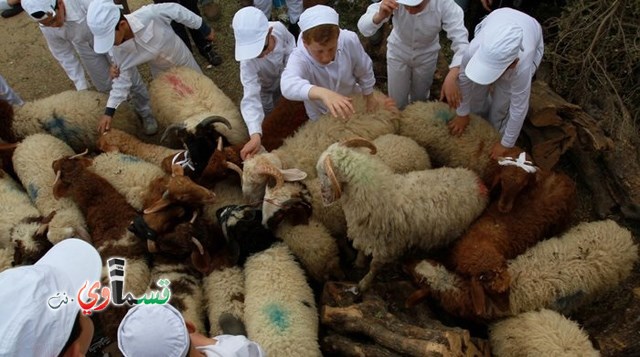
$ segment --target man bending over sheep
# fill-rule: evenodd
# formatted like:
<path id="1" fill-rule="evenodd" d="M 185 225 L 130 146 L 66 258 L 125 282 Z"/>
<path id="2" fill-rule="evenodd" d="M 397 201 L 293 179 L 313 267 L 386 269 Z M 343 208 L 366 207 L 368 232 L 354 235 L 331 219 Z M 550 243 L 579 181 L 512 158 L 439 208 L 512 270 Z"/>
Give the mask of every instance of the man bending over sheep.
<path id="1" fill-rule="evenodd" d="M 101 133 L 109 129 L 111 121 L 117 107 L 127 98 L 132 82 L 132 73 L 138 65 L 149 62 L 153 76 L 157 76 L 161 72 L 175 66 L 187 66 L 198 72 L 202 73 L 192 54 L 181 39 L 176 35 L 170 25 L 171 21 L 175 21 L 193 29 L 197 29 L 211 42 L 214 38 L 214 33 L 202 18 L 177 3 L 168 3 L 147 5 L 128 15 L 123 15 L 119 7 L 110 0 L 94 0 L 89 4 L 87 16 L 87 23 L 94 37 L 94 48 L 97 53 L 110 53 L 117 67 L 113 74 L 115 78 L 113 84 L 104 114 L 100 119 L 98 128 Z M 154 119 L 155 128 L 153 132 L 157 131 L 157 124 Z"/>

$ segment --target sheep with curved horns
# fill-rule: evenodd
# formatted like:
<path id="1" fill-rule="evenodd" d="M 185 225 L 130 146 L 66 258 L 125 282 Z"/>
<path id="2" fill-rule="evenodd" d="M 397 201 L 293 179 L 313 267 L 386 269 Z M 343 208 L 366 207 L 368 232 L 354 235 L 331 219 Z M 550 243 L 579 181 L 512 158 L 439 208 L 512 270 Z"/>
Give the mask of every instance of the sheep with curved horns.
<path id="1" fill-rule="evenodd" d="M 89 119 L 98 117 L 103 113 L 107 100 L 108 94 L 90 91 L 65 91 L 48 97 L 26 102 L 24 106 L 13 108 L 13 116 L 0 116 L 0 137 L 7 142 L 16 142 L 30 135 L 38 133 L 47 133 L 56 137 L 64 142 L 78 152 L 88 148 L 93 150 L 99 135 L 96 123 Z M 116 128 L 132 134 L 139 132 L 141 126 L 136 114 L 127 103 L 122 103 L 115 115 L 112 126 Z"/>
<path id="2" fill-rule="evenodd" d="M 19 143 L 14 153 L 13 160 L 15 170 L 32 201 L 44 217 L 54 211 L 55 215 L 49 224 L 48 238 L 54 245 L 65 238 L 74 237 L 80 237 L 90 242 L 91 238 L 86 227 L 85 218 L 75 203 L 67 198 L 56 200 L 53 194 L 52 188 L 55 180 L 55 174 L 51 169 L 52 162 L 62 157 L 73 155 L 73 150 L 62 141 L 48 134 L 35 134 L 29 136 Z"/>
<path id="3" fill-rule="evenodd" d="M 481 316 L 477 316 L 471 297 L 471 285 L 469 281 L 449 271 L 443 266 L 427 261 L 420 262 L 411 269 L 415 279 L 422 287 L 409 300 L 413 302 L 418 298 L 429 295 L 439 302 L 446 311 L 454 315 L 471 319 L 492 320 L 542 308 L 552 309 L 564 314 L 568 314 L 593 300 L 600 294 L 617 286 L 629 276 L 638 258 L 638 247 L 634 242 L 630 232 L 613 221 L 582 222 L 561 236 L 540 242 L 523 254 L 510 261 L 508 269 L 512 277 L 508 294 L 489 296 L 485 301 L 486 305 Z"/>
<path id="4" fill-rule="evenodd" d="M 154 115 L 158 122 L 160 129 L 165 128 L 169 133 L 173 130 L 184 131 L 195 133 L 196 128 L 204 129 L 209 126 L 215 124 L 215 131 L 226 138 L 230 144 L 244 144 L 249 138 L 248 131 L 238 108 L 231 100 L 210 78 L 187 67 L 175 67 L 164 72 L 153 80 L 149 87 L 151 105 Z M 211 117 L 222 117 L 227 121 L 226 126 L 217 125 L 221 122 L 209 121 L 206 125 L 202 124 L 203 120 Z"/>
<path id="5" fill-rule="evenodd" d="M 412 172 L 402 175 L 393 173 L 382 161 L 350 147 L 366 146 L 374 155 L 377 148 L 369 141 L 358 137 L 344 142 L 331 145 L 320 157 L 317 163 L 317 172 L 322 184 L 322 196 L 326 205 L 341 199 L 348 226 L 348 236 L 353 242 L 354 247 L 362 253 L 373 256 L 369 272 L 359 283 L 360 290 L 366 290 L 381 267 L 399 257 L 413 247 L 428 249 L 446 245 L 458 237 L 483 211 L 488 201 L 487 189 L 475 173 L 464 168 L 445 168 Z"/>

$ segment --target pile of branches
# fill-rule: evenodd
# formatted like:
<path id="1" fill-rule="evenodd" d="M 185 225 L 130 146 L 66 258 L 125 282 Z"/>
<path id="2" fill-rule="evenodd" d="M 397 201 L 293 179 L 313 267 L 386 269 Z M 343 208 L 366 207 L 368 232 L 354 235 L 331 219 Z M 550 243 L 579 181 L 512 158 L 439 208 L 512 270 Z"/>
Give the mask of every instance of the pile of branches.
<path id="1" fill-rule="evenodd" d="M 624 139 L 636 136 L 640 123 L 640 23 L 640 1 L 636 0 L 570 0 L 559 18 L 550 19 L 549 27 L 554 32 L 558 32 L 550 40 L 546 49 L 545 57 L 552 64 L 553 74 L 553 86 L 557 92 L 570 102 L 577 104 L 590 111 L 594 110 L 601 111 L 602 126 L 613 138 Z"/>

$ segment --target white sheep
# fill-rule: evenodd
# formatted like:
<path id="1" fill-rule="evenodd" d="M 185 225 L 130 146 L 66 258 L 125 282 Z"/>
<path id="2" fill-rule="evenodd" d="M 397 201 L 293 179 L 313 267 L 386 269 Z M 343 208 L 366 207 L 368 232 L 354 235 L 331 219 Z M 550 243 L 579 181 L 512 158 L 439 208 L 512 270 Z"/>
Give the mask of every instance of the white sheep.
<path id="1" fill-rule="evenodd" d="M 531 311 L 493 323 L 490 327 L 489 338 L 493 356 L 499 357 L 554 356 L 599 357 L 600 353 L 593 347 L 586 332 L 576 323 L 554 311 L 546 309 L 542 309 L 538 311 Z"/>
<path id="2" fill-rule="evenodd" d="M 13 155 L 13 162 L 15 171 L 26 190 L 31 200 L 44 217 L 55 211 L 55 215 L 49 225 L 49 230 L 47 234 L 48 239 L 54 244 L 66 238 L 73 237 L 79 237 L 91 242 L 91 238 L 88 234 L 84 216 L 75 203 L 70 199 L 66 198 L 58 200 L 54 198 L 52 189 L 56 176 L 52 168 L 52 163 L 59 158 L 75 154 L 73 150 L 64 142 L 48 134 L 36 134 L 26 137 L 17 147 Z"/>
<path id="3" fill-rule="evenodd" d="M 459 236 L 482 212 L 488 201 L 487 190 L 476 174 L 469 170 L 461 168 L 445 168 L 412 172 L 402 175 L 393 173 L 390 168 L 370 155 L 350 148 L 348 146 L 367 146 L 374 155 L 376 149 L 370 141 L 359 138 L 343 143 L 334 143 L 319 157 L 316 169 L 322 184 L 322 194 L 325 203 L 332 203 L 340 198 L 348 226 L 348 235 L 357 251 L 373 257 L 369 272 L 359 283 L 360 290 L 365 291 L 381 266 L 399 257 L 413 247 L 428 249 L 446 245 Z"/>
<path id="4" fill-rule="evenodd" d="M 223 332 L 218 322 L 220 317 L 223 313 L 229 313 L 243 321 L 244 319 L 244 308 L 245 292 L 244 273 L 241 268 L 236 266 L 213 271 L 208 275 L 202 279 L 206 310 L 210 325 L 209 336 L 215 336 L 219 335 Z"/>
<path id="5" fill-rule="evenodd" d="M 377 137 L 372 141 L 378 150 L 376 156 L 390 168 L 394 172 L 398 174 L 402 174 L 414 171 L 426 170 L 432 168 L 430 156 L 427 151 L 414 140 L 408 137 L 394 134 L 387 134 Z"/>
<path id="6" fill-rule="evenodd" d="M 4 131 L 0 135 L 6 142 L 15 142 L 35 133 L 48 133 L 60 139 L 78 152 L 83 151 L 86 147 L 93 151 L 98 135 L 96 119 L 104 112 L 108 96 L 104 93 L 85 90 L 86 91 L 66 91 L 44 98 L 26 102 L 23 107 L 14 107 L 14 113 L 13 118 L 0 118 L 4 123 L 0 124 Z M 141 126 L 136 114 L 126 102 L 119 106 L 114 118 L 112 127 L 133 134 L 139 132 Z"/>
<path id="7" fill-rule="evenodd" d="M 278 244 L 266 250 L 249 257 L 245 264 L 245 321 L 248 338 L 258 343 L 264 350 L 268 356 L 274 357 L 287 356 L 296 357 L 303 356 L 307 357 L 322 356 L 318 342 L 318 314 L 313 293 L 306 280 L 305 274 L 296 261 L 288 248 L 283 244 Z"/>
<path id="8" fill-rule="evenodd" d="M 38 218 L 42 215 L 33 204 L 24 189 L 8 175 L 0 171 L 0 201 L 3 203 L 0 206 L 0 248 L 7 248 L 12 246 L 11 237 L 11 231 L 16 224 L 26 218 Z"/>
<path id="9" fill-rule="evenodd" d="M 185 129 L 192 131 L 201 122 L 208 117 L 217 116 L 224 118 L 230 123 L 231 129 L 219 123 L 215 124 L 216 131 L 223 135 L 232 144 L 242 144 L 249 140 L 248 131 L 238 108 L 231 100 L 210 78 L 187 67 L 175 67 L 162 73 L 151 82 L 149 89 L 152 110 L 161 130 L 174 124 L 185 125 Z"/>

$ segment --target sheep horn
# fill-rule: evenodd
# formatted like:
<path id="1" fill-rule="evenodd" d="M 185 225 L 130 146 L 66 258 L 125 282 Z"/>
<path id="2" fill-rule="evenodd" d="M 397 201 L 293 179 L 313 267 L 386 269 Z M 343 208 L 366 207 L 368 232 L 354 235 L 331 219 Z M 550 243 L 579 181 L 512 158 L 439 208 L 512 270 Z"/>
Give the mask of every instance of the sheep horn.
<path id="1" fill-rule="evenodd" d="M 196 211 L 194 211 L 193 215 L 190 221 L 190 224 L 193 224 L 198 216 L 198 212 Z"/>
<path id="2" fill-rule="evenodd" d="M 276 184 L 274 189 L 279 189 L 283 185 L 285 180 L 283 175 L 278 169 L 271 165 L 265 164 L 263 164 L 256 170 L 256 174 L 260 174 L 272 177 L 276 180 Z"/>
<path id="3" fill-rule="evenodd" d="M 150 253 L 156 253 L 157 251 L 157 246 L 155 242 L 151 240 L 148 239 L 147 242 L 147 248 Z"/>
<path id="4" fill-rule="evenodd" d="M 223 140 L 221 136 L 219 138 L 218 136 L 217 142 L 217 146 L 216 150 L 221 151 L 222 151 L 223 147 Z"/>
<path id="5" fill-rule="evenodd" d="M 232 128 L 230 122 L 226 119 L 220 116 L 209 116 L 201 121 L 198 125 L 198 126 L 202 126 L 202 127 L 211 125 L 215 123 L 220 123 L 224 124 L 230 131 Z"/>
<path id="6" fill-rule="evenodd" d="M 341 188 L 336 176 L 333 168 L 333 164 L 330 156 L 328 154 L 325 158 L 324 163 L 325 170 L 330 180 L 334 194 L 334 197 L 336 200 L 340 198 L 342 193 Z"/>
<path id="7" fill-rule="evenodd" d="M 16 148 L 18 144 L 16 143 L 0 143 L 0 151 L 9 150 L 15 149 Z"/>
<path id="8" fill-rule="evenodd" d="M 183 129 L 186 127 L 186 123 L 175 123 L 168 126 L 163 133 L 161 137 L 160 142 L 164 142 L 166 140 L 170 133 Z"/>
<path id="9" fill-rule="evenodd" d="M 226 162 L 226 167 L 238 173 L 240 176 L 241 177 L 243 176 L 243 172 L 241 168 L 237 165 L 231 162 L 227 161 Z"/>
<path id="10" fill-rule="evenodd" d="M 58 170 L 56 173 L 56 177 L 53 183 L 53 186 L 55 186 L 60 179 L 61 177 L 61 170 Z"/>
<path id="11" fill-rule="evenodd" d="M 372 155 L 377 153 L 377 149 L 373 143 L 366 139 L 361 137 L 356 137 L 354 138 L 348 139 L 342 142 L 342 145 L 346 147 L 350 147 L 354 148 L 363 147 L 369 148 Z"/>
<path id="12" fill-rule="evenodd" d="M 199 251 L 201 255 L 204 255 L 204 249 L 202 245 L 199 241 L 199 240 L 192 236 L 191 239 L 194 244 L 195 244 Z"/>
<path id="13" fill-rule="evenodd" d="M 86 150 L 81 153 L 70 156 L 69 159 L 75 159 L 85 155 L 88 153 L 88 147 Z"/>

